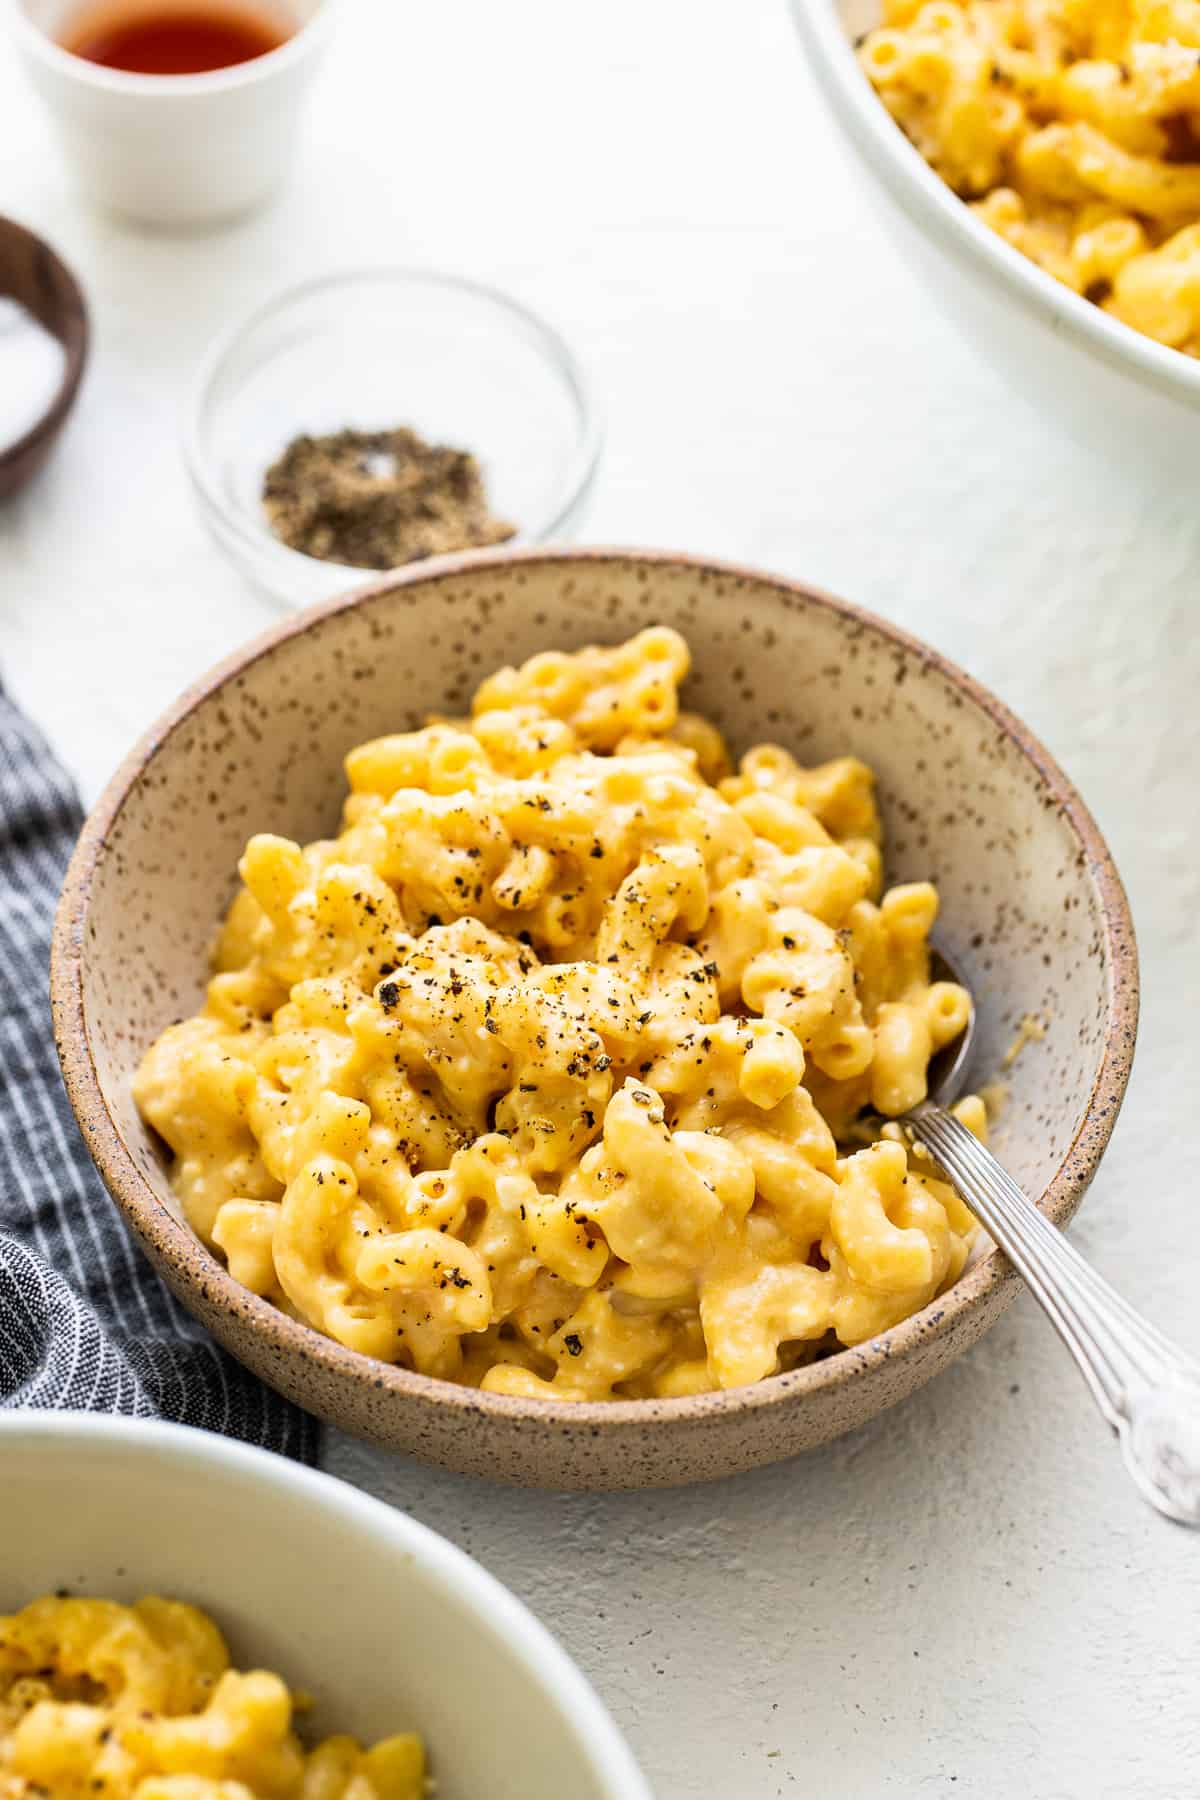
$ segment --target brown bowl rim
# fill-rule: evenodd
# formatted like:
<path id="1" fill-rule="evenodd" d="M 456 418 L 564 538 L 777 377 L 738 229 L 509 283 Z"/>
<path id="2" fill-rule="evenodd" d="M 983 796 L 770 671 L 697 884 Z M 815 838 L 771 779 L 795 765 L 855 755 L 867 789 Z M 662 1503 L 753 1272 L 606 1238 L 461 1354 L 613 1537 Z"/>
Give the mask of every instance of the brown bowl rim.
<path id="1" fill-rule="evenodd" d="M 481 1415 L 557 1428 L 700 1423 L 838 1388 L 873 1367 L 909 1359 L 996 1295 L 996 1313 L 1013 1297 L 1020 1280 L 1004 1255 L 993 1247 L 944 1294 L 898 1325 L 858 1346 L 748 1386 L 679 1398 L 585 1402 L 513 1398 L 422 1375 L 345 1348 L 241 1286 L 157 1198 L 130 1155 L 107 1108 L 95 1069 L 83 1009 L 82 942 L 91 884 L 111 826 L 152 756 L 203 700 L 270 652 L 324 619 L 405 587 L 454 580 L 461 574 L 526 564 L 572 568 L 612 563 L 683 570 L 774 588 L 882 637 L 940 674 L 984 712 L 1035 768 L 1079 839 L 1099 895 L 1111 974 L 1102 1061 L 1078 1132 L 1037 1203 L 1060 1228 L 1072 1219 L 1110 1138 L 1128 1082 L 1136 1036 L 1140 992 L 1136 943 L 1127 896 L 1104 838 L 1073 784 L 1034 734 L 986 688 L 939 652 L 885 619 L 799 581 L 763 573 L 747 565 L 688 553 L 599 546 L 530 548 L 473 552 L 402 570 L 311 607 L 265 630 L 204 674 L 141 736 L 108 783 L 85 824 L 68 869 L 55 921 L 51 961 L 51 998 L 56 1042 L 69 1097 L 86 1143 L 110 1192 L 137 1236 L 188 1285 L 263 1332 L 276 1350 L 322 1366 L 331 1376 L 418 1402 L 453 1409 L 465 1420 Z"/>
<path id="2" fill-rule="evenodd" d="M 61 428 L 76 399 L 89 353 L 91 336 L 90 315 L 83 287 L 71 268 L 46 239 L 7 216 L 0 215 L 0 236 L 23 240 L 48 259 L 64 282 L 76 309 L 65 332 L 55 327 L 46 326 L 62 345 L 65 353 L 63 376 L 54 398 L 47 409 L 23 435 L 0 451 L 0 473 L 27 458 L 32 449 L 49 443 Z M 38 465 L 36 461 L 29 471 L 31 477 Z"/>

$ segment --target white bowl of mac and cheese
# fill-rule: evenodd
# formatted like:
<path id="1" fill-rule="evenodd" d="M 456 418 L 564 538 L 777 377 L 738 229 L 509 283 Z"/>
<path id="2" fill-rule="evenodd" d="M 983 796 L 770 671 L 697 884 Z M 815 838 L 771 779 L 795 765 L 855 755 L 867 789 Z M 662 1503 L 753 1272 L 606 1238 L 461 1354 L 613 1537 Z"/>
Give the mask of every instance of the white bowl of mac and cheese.
<path id="1" fill-rule="evenodd" d="M 1103 842 L 1067 780 L 1022 726 L 963 674 L 887 625 L 795 584 L 679 556 L 551 551 L 475 557 L 355 593 L 261 639 L 184 697 L 117 775 L 82 836 L 60 907 L 53 987 L 67 1085 L 93 1154 L 132 1227 L 185 1303 L 244 1361 L 300 1403 L 363 1434 L 474 1473 L 573 1487 L 654 1485 L 721 1474 L 820 1442 L 904 1396 L 995 1318 L 1014 1286 L 951 1189 L 907 1153 L 892 1121 L 924 1096 L 931 1059 L 963 1029 L 972 997 L 931 967 L 931 933 L 966 973 L 979 1011 L 975 1085 L 990 1084 L 1030 1015 L 1045 1029 L 1015 1065 L 994 1131 L 1001 1155 L 1060 1223 L 1077 1205 L 1116 1115 L 1131 1052 L 1137 978 L 1125 902 Z M 979 1093 L 962 1102 L 972 1129 L 989 1128 Z"/>
<path id="2" fill-rule="evenodd" d="M 1188 469 L 1200 423 L 1200 142 L 1199 29 L 1193 7 L 1178 0 L 1111 7 L 1097 0 L 1056 8 L 1020 0 L 792 0 L 792 9 L 814 73 L 853 151 L 868 172 L 883 222 L 928 283 L 932 297 L 1037 407 L 1095 448 L 1163 456 Z"/>
<path id="3" fill-rule="evenodd" d="M 183 1800 L 183 1796 L 427 1800 L 650 1800 L 650 1791 L 607 1711 L 559 1645 L 513 1596 L 464 1553 L 405 1515 L 329 1477 L 226 1438 L 176 1426 L 88 1413 L 0 1415 L 0 1792 L 8 1797 L 118 1792 L 138 1800 Z"/>

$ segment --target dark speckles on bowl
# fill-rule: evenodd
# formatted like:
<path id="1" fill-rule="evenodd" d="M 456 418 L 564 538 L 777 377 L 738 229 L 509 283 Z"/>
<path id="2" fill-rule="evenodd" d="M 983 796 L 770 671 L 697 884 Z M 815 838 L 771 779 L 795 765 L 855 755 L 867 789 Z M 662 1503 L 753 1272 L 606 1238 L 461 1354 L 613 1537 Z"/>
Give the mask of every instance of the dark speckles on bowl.
<path id="1" fill-rule="evenodd" d="M 873 1342 L 747 1389 L 680 1400 L 575 1406 L 486 1395 L 378 1364 L 326 1340 L 238 1286 L 180 1222 L 162 1162 L 132 1106 L 129 1080 L 142 1051 L 169 1021 L 193 1010 L 203 990 L 206 952 L 247 835 L 265 829 L 305 840 L 327 833 L 338 818 L 344 752 L 367 737 L 409 727 L 472 687 L 480 672 L 548 647 L 617 639 L 655 619 L 683 629 L 695 655 L 687 702 L 713 716 L 739 748 L 770 735 L 815 759 L 852 750 L 874 765 L 893 842 L 892 878 L 936 876 L 944 902 L 939 938 L 974 979 L 983 1015 L 977 1077 L 994 1078 L 1025 1014 L 1043 1016 L 1049 1029 L 1007 1071 L 1008 1099 L 995 1133 L 998 1151 L 1052 1220 L 1063 1226 L 1077 1209 L 1109 1136 L 1127 1081 L 1137 1017 L 1136 953 L 1126 900 L 1106 847 L 1083 803 L 1044 749 L 996 700 L 932 651 L 882 622 L 795 584 L 679 556 L 599 551 L 483 553 L 383 581 L 279 626 L 228 661 L 182 698 L 123 764 L 89 820 L 70 868 L 58 917 L 52 983 L 56 1028 L 69 1093 L 94 1157 L 134 1233 L 182 1300 L 232 1352 L 281 1391 L 346 1429 L 452 1468 L 508 1480 L 564 1488 L 646 1487 L 706 1479 L 780 1459 L 851 1429 L 907 1395 L 978 1338 L 1011 1300 L 1018 1284 L 1000 1256 L 984 1256 L 933 1306 Z"/>

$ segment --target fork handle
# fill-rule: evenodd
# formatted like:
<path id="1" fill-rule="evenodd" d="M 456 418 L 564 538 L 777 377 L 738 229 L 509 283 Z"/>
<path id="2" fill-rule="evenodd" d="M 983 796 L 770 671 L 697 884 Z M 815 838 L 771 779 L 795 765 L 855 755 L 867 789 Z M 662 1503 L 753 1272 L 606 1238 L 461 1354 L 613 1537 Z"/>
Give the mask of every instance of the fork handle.
<path id="1" fill-rule="evenodd" d="M 1118 1436 L 1128 1470 L 1144 1498 L 1168 1518 L 1200 1528 L 1200 1367 L 1129 1306 L 1037 1209 L 993 1155 L 950 1112 L 925 1102 L 900 1121 L 913 1139 L 927 1149 L 1033 1291 L 1080 1368 L 1100 1412 Z"/>

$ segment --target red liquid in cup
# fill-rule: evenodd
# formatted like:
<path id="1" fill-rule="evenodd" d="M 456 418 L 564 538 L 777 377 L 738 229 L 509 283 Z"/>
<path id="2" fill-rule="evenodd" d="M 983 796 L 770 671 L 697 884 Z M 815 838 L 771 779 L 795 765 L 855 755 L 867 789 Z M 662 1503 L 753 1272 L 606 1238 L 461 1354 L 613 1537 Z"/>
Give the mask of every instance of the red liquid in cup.
<path id="1" fill-rule="evenodd" d="M 279 48 L 295 30 L 268 8 L 237 4 L 235 0 L 214 0 L 210 3 L 178 6 L 121 0 L 85 8 L 71 19 L 58 38 L 60 45 L 73 54 L 107 68 L 154 76 L 188 75 L 214 71 L 245 63 Z"/>

